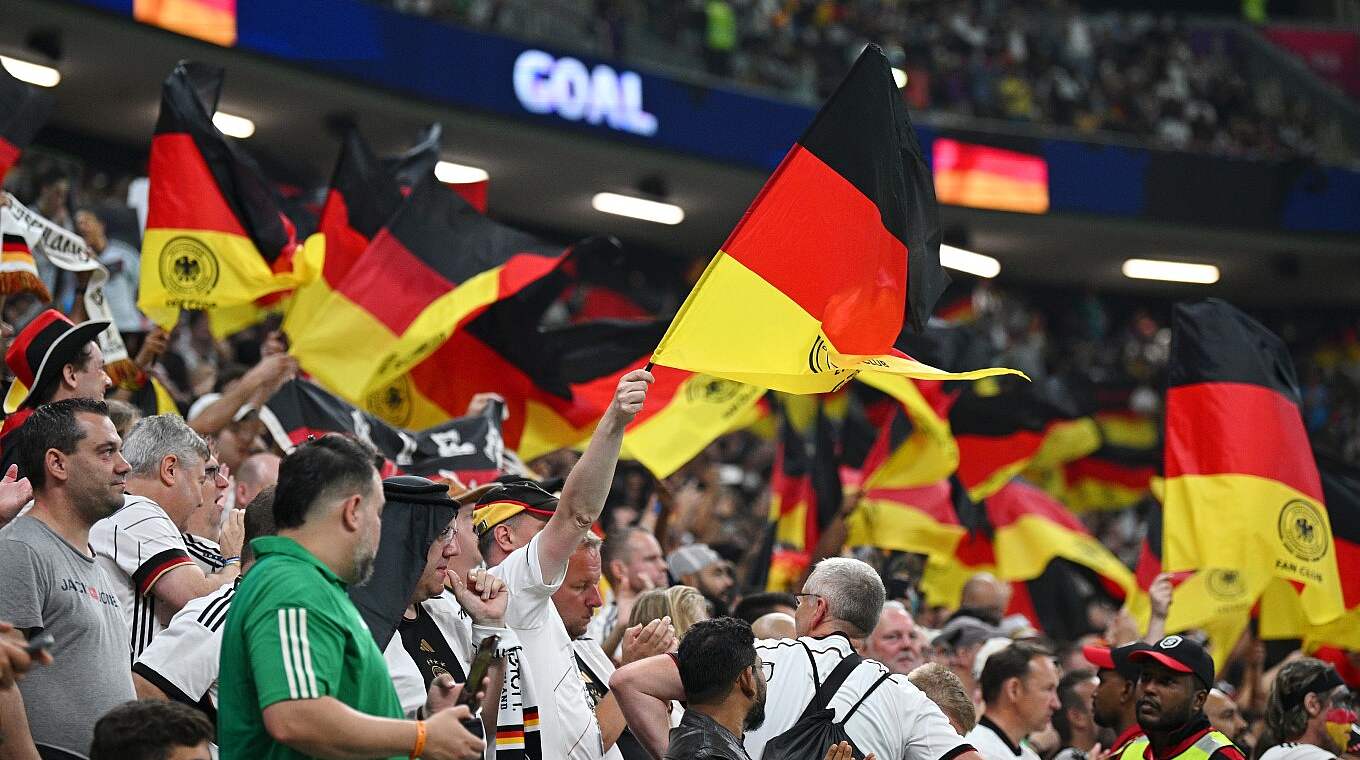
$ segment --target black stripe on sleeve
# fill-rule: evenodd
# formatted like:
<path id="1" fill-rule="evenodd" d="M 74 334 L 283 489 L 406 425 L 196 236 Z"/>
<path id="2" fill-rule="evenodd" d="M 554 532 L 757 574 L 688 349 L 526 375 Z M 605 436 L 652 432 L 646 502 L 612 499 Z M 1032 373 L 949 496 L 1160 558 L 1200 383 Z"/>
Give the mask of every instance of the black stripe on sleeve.
<path id="1" fill-rule="evenodd" d="M 941 756 L 940 760 L 953 760 L 963 754 L 976 751 L 975 748 L 968 744 L 963 744 L 958 746 Z"/>
<path id="2" fill-rule="evenodd" d="M 216 725 L 216 711 L 212 704 L 209 693 L 205 692 L 198 700 L 193 699 L 159 673 L 139 660 L 133 664 L 132 671 L 160 689 L 168 698 L 201 711 Z"/>

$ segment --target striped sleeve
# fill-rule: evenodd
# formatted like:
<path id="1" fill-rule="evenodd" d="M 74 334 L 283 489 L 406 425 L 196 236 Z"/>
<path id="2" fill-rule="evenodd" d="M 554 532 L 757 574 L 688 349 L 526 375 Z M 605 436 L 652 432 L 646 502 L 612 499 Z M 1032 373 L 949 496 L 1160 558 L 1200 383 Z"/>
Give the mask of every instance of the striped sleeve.
<path id="1" fill-rule="evenodd" d="M 286 604 L 257 611 L 247 625 L 247 642 L 251 667 L 258 690 L 260 710 L 280 701 L 310 699 L 332 695 L 335 685 L 339 683 L 346 642 L 344 630 L 327 618 L 325 614 L 303 604 Z"/>

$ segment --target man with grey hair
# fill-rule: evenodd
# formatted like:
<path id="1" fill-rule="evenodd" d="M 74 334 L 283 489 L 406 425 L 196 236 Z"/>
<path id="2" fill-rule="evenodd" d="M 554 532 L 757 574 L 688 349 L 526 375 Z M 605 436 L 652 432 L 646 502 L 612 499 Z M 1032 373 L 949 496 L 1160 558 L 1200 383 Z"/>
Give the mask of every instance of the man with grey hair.
<path id="1" fill-rule="evenodd" d="M 193 561 L 182 537 L 191 515 L 203 506 L 203 486 L 210 454 L 206 441 L 176 414 L 164 414 L 144 418 L 134 426 L 123 443 L 123 454 L 132 469 L 126 479 L 126 494 L 123 508 L 92 526 L 89 545 L 111 581 L 130 630 L 129 666 L 185 604 L 232 582 L 239 576 L 240 556 L 224 557 L 225 565 L 218 571 L 207 575 Z"/>
<path id="2" fill-rule="evenodd" d="M 759 639 L 755 645 L 769 684 L 765 724 L 746 733 L 743 742 L 748 755 L 758 760 L 788 739 L 780 739 L 805 713 L 820 685 L 835 677 L 844 677 L 827 704 L 860 753 L 898 760 L 981 760 L 978 754 L 960 737 L 940 708 L 902 675 L 891 673 L 884 664 L 857 656 L 854 647 L 874 630 L 887 596 L 879 574 L 866 563 L 850 558 L 827 558 L 818 563 L 796 596 L 796 639 Z M 631 730 L 655 757 L 665 755 L 668 724 L 664 700 L 684 698 L 684 690 L 673 658 L 663 655 L 622 666 L 610 681 Z"/>

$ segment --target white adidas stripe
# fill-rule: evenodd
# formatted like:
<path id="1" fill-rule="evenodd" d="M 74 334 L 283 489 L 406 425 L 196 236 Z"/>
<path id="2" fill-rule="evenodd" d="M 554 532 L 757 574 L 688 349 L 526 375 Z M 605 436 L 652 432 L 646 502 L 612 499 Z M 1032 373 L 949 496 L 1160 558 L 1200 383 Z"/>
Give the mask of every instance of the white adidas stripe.
<path id="1" fill-rule="evenodd" d="M 307 680 L 310 697 L 317 698 L 321 696 L 318 690 L 310 656 L 309 638 L 307 633 L 306 608 L 298 609 L 301 646 L 301 654 L 304 670 Z"/>

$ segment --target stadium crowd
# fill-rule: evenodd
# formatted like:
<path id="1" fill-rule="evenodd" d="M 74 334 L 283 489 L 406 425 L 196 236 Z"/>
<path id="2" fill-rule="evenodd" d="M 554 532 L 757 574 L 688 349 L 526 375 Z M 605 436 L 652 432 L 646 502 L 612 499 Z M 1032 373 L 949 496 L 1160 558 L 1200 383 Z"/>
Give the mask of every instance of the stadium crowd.
<path id="1" fill-rule="evenodd" d="M 811 102 L 826 98 L 868 42 L 879 43 L 906 77 L 903 95 L 913 110 L 1067 128 L 1083 133 L 1115 133 L 1172 148 L 1254 158 L 1297 157 L 1335 163 L 1353 161 L 1356 149 L 1346 143 L 1342 125 L 1322 117 L 1306 95 L 1289 90 L 1280 79 L 1247 79 L 1239 30 L 1144 12 L 1088 12 L 1071 0 L 861 3 L 852 1 L 706 0 L 683 3 L 608 1 L 554 4 L 566 20 L 549 26 L 531 23 L 538 10 L 512 2 L 458 2 L 395 0 L 394 8 L 515 35 L 530 29 L 580 25 L 581 37 L 606 56 L 626 59 L 639 51 L 628 43 L 645 31 L 647 43 L 670 45 L 679 56 L 713 75 Z"/>
<path id="2" fill-rule="evenodd" d="M 843 758 L 981 759 L 1321 760 L 1355 750 L 1355 708 L 1346 684 L 1360 686 L 1360 654 L 1307 658 L 1294 642 L 1263 642 L 1250 630 L 1217 669 L 1196 632 L 1164 636 L 1172 582 L 1157 579 L 1148 628 L 1091 595 L 1091 614 L 1060 639 L 1013 610 L 1011 585 L 982 572 L 968 579 L 956 608 L 928 607 L 913 576 L 904 583 L 875 553 L 835 547 L 784 590 L 767 591 L 769 557 L 754 538 L 768 534 L 774 444 L 756 428 L 725 435 L 661 484 L 635 463 L 618 461 L 623 424 L 647 404 L 647 373 L 627 374 L 585 451 L 559 450 L 486 484 L 394 476 L 365 442 L 329 434 L 285 452 L 254 413 L 299 370 L 281 337 L 263 325 L 218 342 L 202 314 L 187 314 L 169 334 L 155 329 L 136 310 L 138 227 L 122 181 L 67 175 L 32 162 L 11 175 L 22 202 L 84 238 L 119 283 L 105 291 L 141 374 L 112 383 L 81 310 L 82 278 L 56 269 L 43 272 L 53 304 L 12 296 L 3 305 L 6 370 L 21 382 L 0 440 L 8 470 L 0 484 L 0 758 L 47 758 L 501 757 L 520 758 Z M 1035 378 L 1075 376 L 1128 387 L 1127 407 L 1154 419 L 1170 341 L 1165 317 L 1090 293 L 1061 300 L 976 285 L 966 295 L 967 312 L 1005 363 Z M 1353 324 L 1282 317 L 1273 327 L 1291 341 L 1304 381 L 1305 419 L 1318 447 L 1356 460 L 1360 359 Z M 1138 511 L 1127 509 L 1089 517 L 1091 529 L 1131 566 L 1146 527 Z M 132 400 L 151 376 L 162 382 L 179 413 L 146 415 Z"/>

